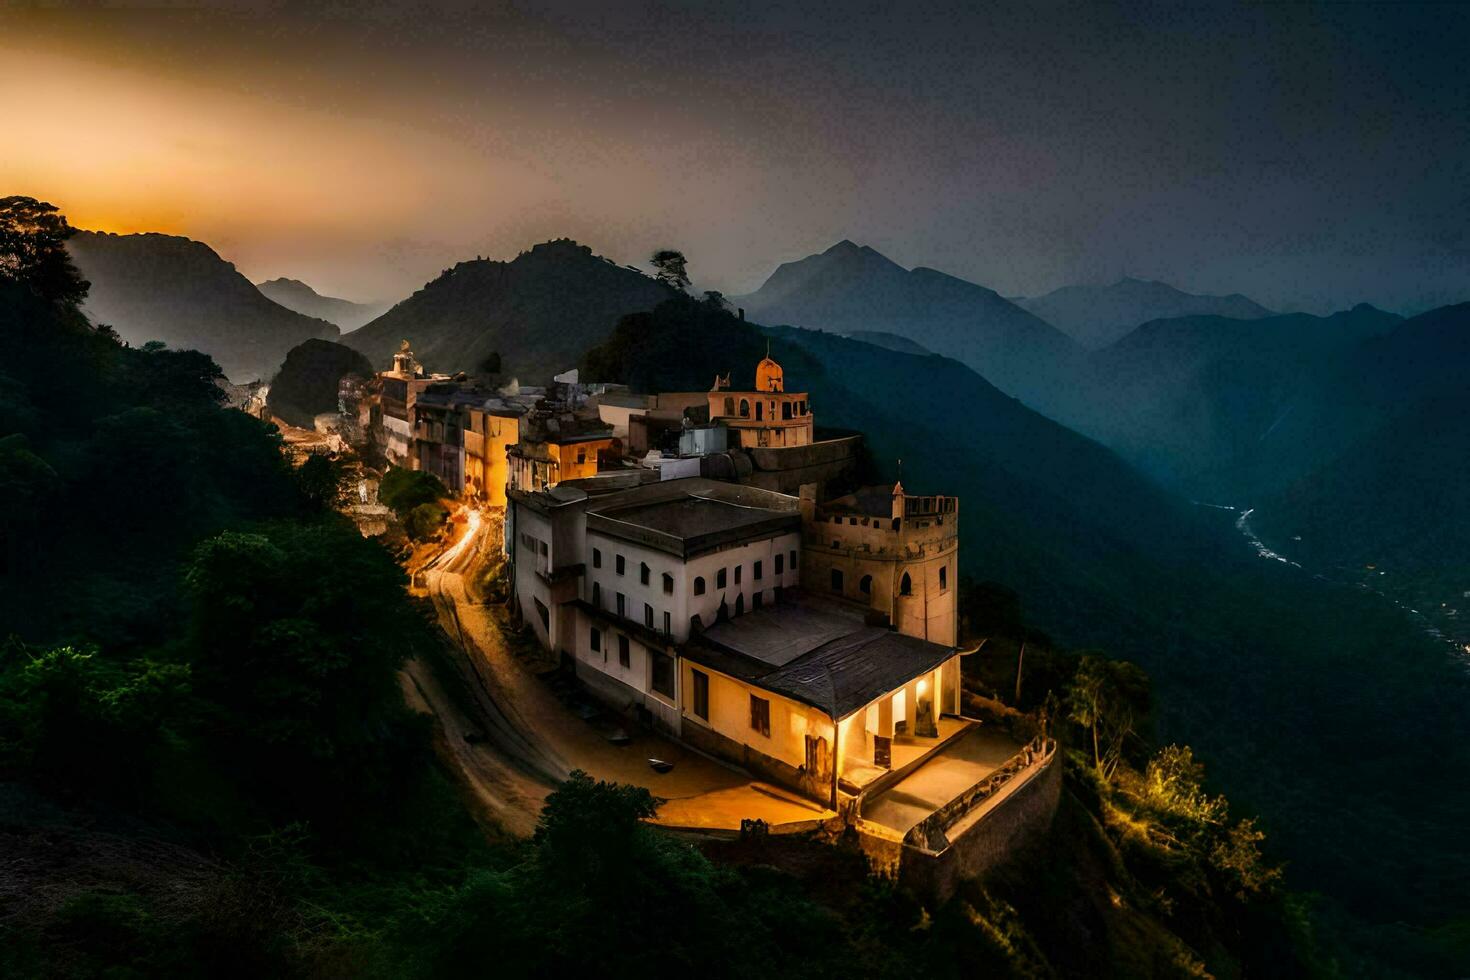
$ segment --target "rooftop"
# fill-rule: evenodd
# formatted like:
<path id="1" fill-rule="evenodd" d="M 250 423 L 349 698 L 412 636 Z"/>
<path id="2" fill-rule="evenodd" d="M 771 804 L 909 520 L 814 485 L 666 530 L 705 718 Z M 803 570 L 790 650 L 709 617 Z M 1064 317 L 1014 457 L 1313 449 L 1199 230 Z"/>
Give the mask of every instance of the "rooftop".
<path id="1" fill-rule="evenodd" d="M 685 652 L 689 659 L 818 709 L 839 720 L 955 656 L 955 649 L 868 624 L 862 611 L 842 604 L 799 595 L 790 600 L 719 623 L 690 640 Z"/>
<path id="2" fill-rule="evenodd" d="M 608 496 L 588 511 L 588 529 L 643 545 L 687 559 L 729 544 L 801 529 L 798 505 L 796 498 L 748 487 L 695 477 L 657 482 Z"/>

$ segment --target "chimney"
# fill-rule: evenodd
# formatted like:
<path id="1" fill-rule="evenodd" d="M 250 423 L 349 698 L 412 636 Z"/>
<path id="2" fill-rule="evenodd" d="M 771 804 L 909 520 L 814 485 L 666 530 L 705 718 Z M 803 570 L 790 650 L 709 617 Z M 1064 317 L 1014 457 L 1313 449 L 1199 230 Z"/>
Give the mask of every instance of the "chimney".
<path id="1" fill-rule="evenodd" d="M 743 322 L 745 319 L 745 312 L 743 308 L 738 308 L 738 314 L 739 320 Z"/>

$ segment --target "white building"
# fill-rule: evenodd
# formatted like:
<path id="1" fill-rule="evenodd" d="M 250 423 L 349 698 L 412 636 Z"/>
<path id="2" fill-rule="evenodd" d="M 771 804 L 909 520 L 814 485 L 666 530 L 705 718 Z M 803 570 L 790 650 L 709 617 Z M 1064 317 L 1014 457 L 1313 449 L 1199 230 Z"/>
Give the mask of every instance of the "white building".
<path id="1" fill-rule="evenodd" d="M 608 704 L 770 779 L 835 807 L 840 795 L 857 796 L 895 765 L 929 751 L 956 732 L 961 673 L 956 648 L 900 634 L 875 619 L 861 605 L 800 594 L 802 521 L 798 498 L 745 486 L 695 478 L 666 481 L 597 495 L 567 484 L 541 493 L 512 492 L 508 528 L 518 607 L 542 643 L 568 660 L 583 683 Z"/>

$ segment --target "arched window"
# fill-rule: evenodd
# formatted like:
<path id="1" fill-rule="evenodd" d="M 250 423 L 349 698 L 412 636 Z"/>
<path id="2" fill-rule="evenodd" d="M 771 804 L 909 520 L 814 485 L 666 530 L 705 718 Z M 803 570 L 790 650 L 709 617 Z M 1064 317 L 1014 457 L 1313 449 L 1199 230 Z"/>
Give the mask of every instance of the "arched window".
<path id="1" fill-rule="evenodd" d="M 724 401 L 724 415 L 728 417 L 734 416 L 735 412 L 735 405 L 733 397 L 726 397 Z"/>
<path id="2" fill-rule="evenodd" d="M 739 415 L 743 418 L 748 418 L 750 415 L 750 408 L 749 401 L 745 399 L 741 399 L 739 406 Z"/>
<path id="3" fill-rule="evenodd" d="M 912 581 L 909 573 L 905 572 L 901 578 L 900 587 L 900 594 L 906 596 L 912 594 Z"/>
<path id="4" fill-rule="evenodd" d="M 701 595 L 705 594 L 706 588 L 706 584 L 705 580 L 702 576 L 694 578 L 693 589 L 694 595 Z"/>
<path id="5" fill-rule="evenodd" d="M 860 591 L 865 595 L 870 595 L 872 588 L 872 575 L 864 575 L 860 581 L 859 586 Z"/>
<path id="6" fill-rule="evenodd" d="M 784 420 L 789 420 L 792 416 L 792 407 L 790 402 L 781 402 L 781 418 Z"/>
<path id="7" fill-rule="evenodd" d="M 762 420 L 764 416 L 763 410 L 764 404 L 758 401 L 755 405 L 755 418 L 758 420 Z"/>

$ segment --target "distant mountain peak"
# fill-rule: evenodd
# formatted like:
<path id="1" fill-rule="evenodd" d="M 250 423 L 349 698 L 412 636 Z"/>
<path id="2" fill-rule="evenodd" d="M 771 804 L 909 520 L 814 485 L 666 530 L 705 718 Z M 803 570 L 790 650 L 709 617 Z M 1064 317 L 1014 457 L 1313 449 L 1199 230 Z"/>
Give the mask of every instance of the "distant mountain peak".
<path id="1" fill-rule="evenodd" d="M 1042 296 L 1018 300 L 1020 305 L 1088 347 L 1101 348 L 1115 342 L 1140 325 L 1156 320 L 1205 315 L 1245 320 L 1270 316 L 1273 312 L 1237 292 L 1226 296 L 1188 293 L 1164 281 L 1125 276 L 1110 285 L 1080 285 L 1064 286 Z"/>

